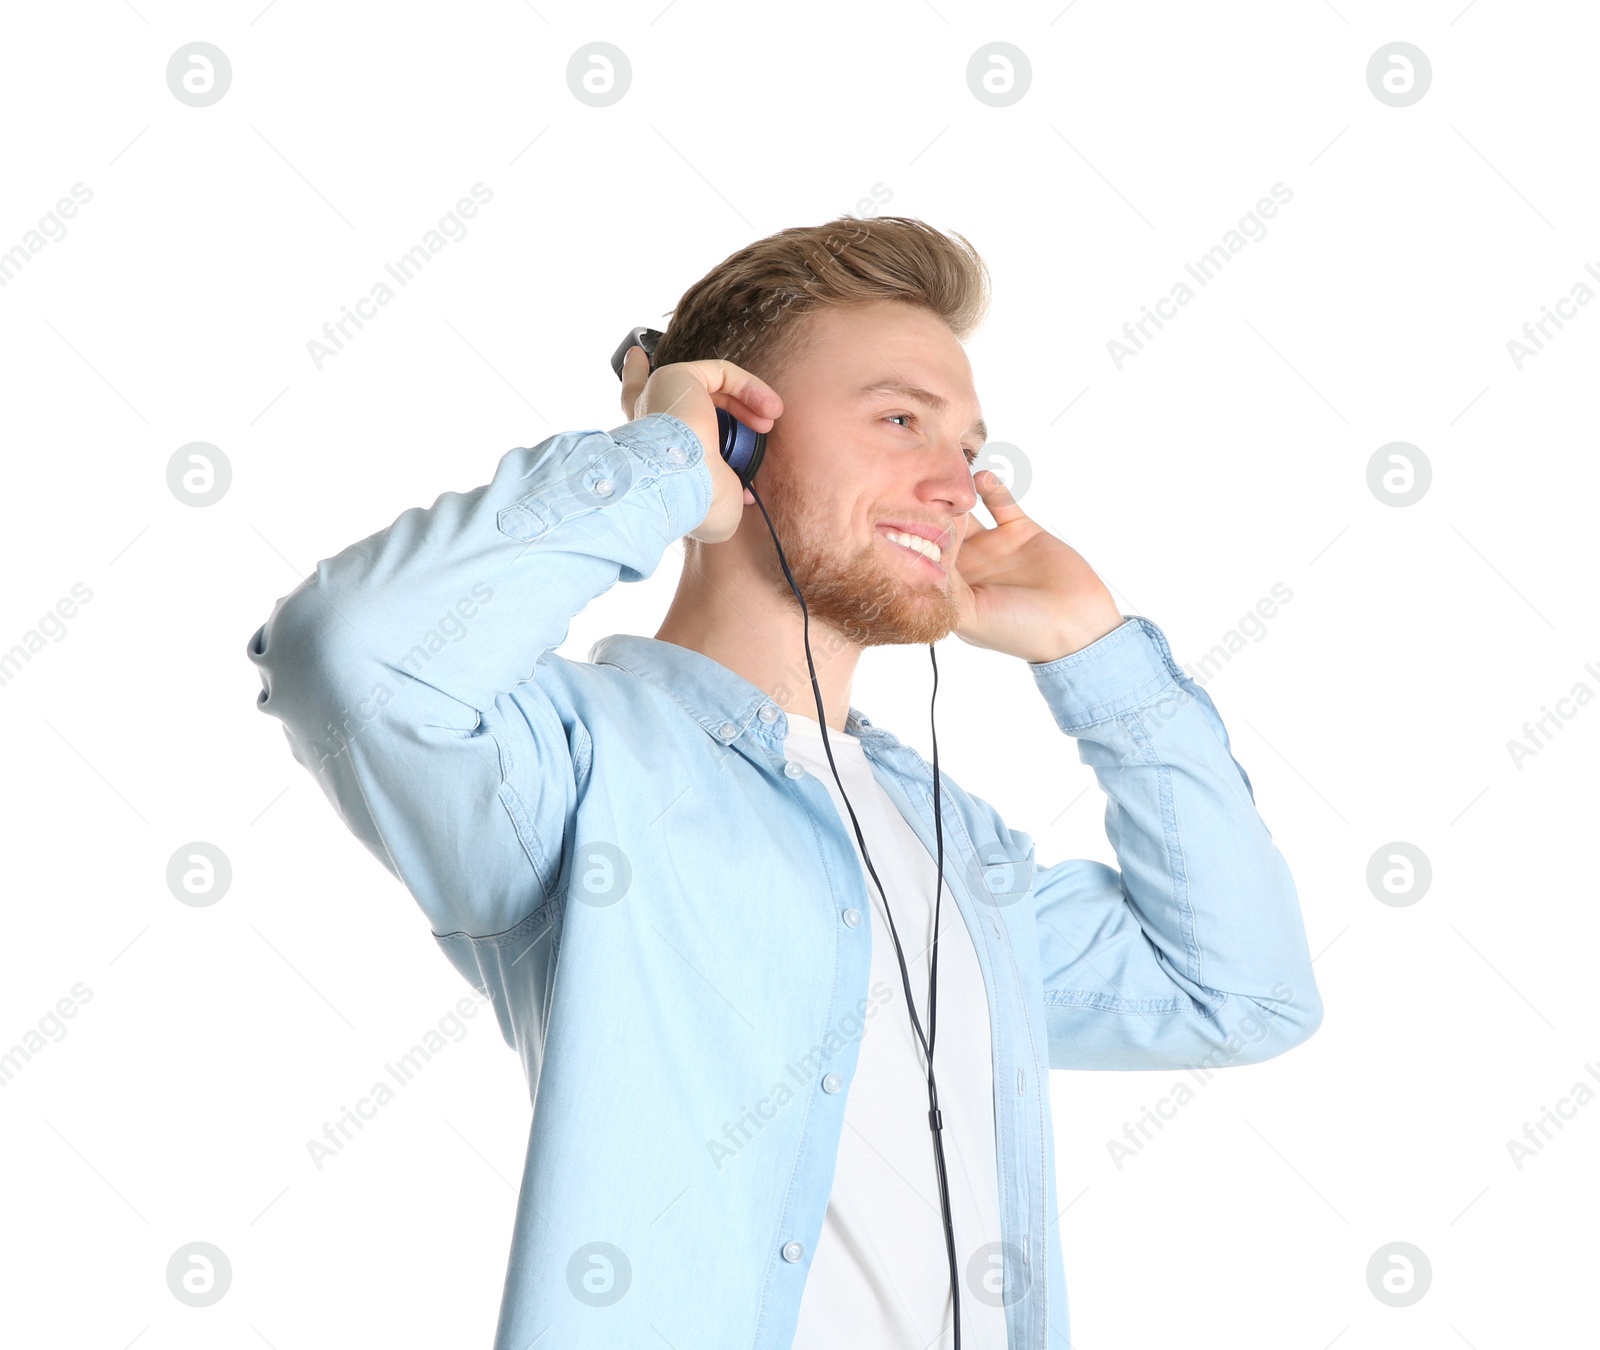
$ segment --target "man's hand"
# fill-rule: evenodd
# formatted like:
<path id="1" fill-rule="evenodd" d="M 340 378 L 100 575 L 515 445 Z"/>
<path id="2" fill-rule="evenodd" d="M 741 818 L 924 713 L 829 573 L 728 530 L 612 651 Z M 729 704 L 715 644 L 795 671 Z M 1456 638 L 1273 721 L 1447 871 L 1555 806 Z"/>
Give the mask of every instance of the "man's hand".
<path id="1" fill-rule="evenodd" d="M 719 405 L 754 431 L 768 432 L 783 409 L 781 396 L 757 377 L 730 362 L 718 359 L 673 363 L 650 372 L 644 351 L 636 346 L 629 349 L 623 363 L 622 412 L 631 421 L 653 413 L 669 413 L 689 425 L 699 437 L 713 478 L 713 500 L 704 521 L 687 536 L 705 543 L 723 542 L 737 531 L 746 505 L 754 505 L 754 499 L 721 455 L 717 415 Z"/>
<path id="2" fill-rule="evenodd" d="M 990 470 L 981 471 L 973 483 L 997 524 L 986 528 L 970 513 L 950 581 L 962 613 L 955 634 L 970 645 L 999 651 L 1036 663 L 1051 661 L 1084 648 L 1125 623 L 1108 589 L 1077 551 L 1031 520 L 1017 505 L 1007 486 Z"/>

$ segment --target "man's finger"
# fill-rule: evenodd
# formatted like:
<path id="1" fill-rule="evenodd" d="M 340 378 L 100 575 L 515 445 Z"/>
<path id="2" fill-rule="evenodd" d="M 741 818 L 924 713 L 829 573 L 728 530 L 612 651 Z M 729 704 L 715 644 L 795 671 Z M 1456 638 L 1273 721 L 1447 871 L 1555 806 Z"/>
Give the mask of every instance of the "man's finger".
<path id="1" fill-rule="evenodd" d="M 719 392 L 739 402 L 750 412 L 762 418 L 775 420 L 782 414 L 783 404 L 781 396 L 760 378 L 729 361 L 719 359 L 706 363 L 714 368 Z"/>
<path id="2" fill-rule="evenodd" d="M 983 502 L 999 526 L 1025 517 L 1025 513 L 1017 504 L 1010 490 L 1001 478 L 991 470 L 982 470 L 973 480 Z"/>
<path id="3" fill-rule="evenodd" d="M 634 345 L 629 348 L 624 357 L 621 399 L 623 413 L 628 420 L 633 420 L 635 408 L 640 394 L 649 377 L 648 362 L 641 347 Z"/>

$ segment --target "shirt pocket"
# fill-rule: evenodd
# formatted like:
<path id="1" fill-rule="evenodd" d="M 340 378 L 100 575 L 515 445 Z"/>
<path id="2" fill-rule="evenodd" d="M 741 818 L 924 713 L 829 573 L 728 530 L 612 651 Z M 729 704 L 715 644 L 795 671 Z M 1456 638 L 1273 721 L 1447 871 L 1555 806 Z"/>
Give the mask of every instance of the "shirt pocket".
<path id="1" fill-rule="evenodd" d="M 972 890 L 976 900 L 999 909 L 1007 908 L 1027 899 L 1032 893 L 1035 875 L 1035 846 L 1030 836 L 1013 834 L 1008 838 L 991 832 L 975 841 L 975 864 Z"/>
<path id="2" fill-rule="evenodd" d="M 945 848 L 946 875 L 950 877 L 949 864 L 956 862 L 955 871 L 971 896 L 979 905 L 998 910 L 1008 909 L 1031 897 L 1035 879 L 1035 844 L 1030 834 L 998 825 L 983 812 L 965 813 L 959 809 L 946 812 L 944 824 L 948 834 L 955 834 L 954 847 Z M 931 811 L 933 803 L 931 791 L 923 793 Z"/>

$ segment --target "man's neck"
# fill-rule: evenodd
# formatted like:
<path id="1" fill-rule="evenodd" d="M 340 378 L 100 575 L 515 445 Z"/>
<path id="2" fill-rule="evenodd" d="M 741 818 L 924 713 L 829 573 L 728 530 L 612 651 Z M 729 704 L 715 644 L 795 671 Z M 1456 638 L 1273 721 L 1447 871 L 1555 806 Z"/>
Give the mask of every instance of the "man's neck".
<path id="1" fill-rule="evenodd" d="M 768 622 L 764 631 L 741 621 L 733 631 L 725 625 L 697 623 L 684 614 L 669 612 L 654 638 L 700 652 L 766 692 L 785 711 L 817 720 L 817 703 L 806 658 L 805 633 L 801 623 Z M 851 681 L 862 649 L 822 625 L 814 623 L 810 627 L 811 651 L 829 730 L 843 733 L 849 708 Z"/>

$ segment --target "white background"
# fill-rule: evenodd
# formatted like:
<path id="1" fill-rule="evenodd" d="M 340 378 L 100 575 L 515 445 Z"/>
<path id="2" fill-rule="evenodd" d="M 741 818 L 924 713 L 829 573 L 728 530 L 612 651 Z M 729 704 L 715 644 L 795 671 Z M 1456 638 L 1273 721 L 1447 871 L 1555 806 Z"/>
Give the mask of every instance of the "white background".
<path id="1" fill-rule="evenodd" d="M 993 269 L 995 304 L 970 353 L 992 437 L 1019 447 L 1033 477 L 1021 504 L 1090 559 L 1128 612 L 1153 618 L 1190 669 L 1281 581 L 1293 597 L 1206 683 L 1298 885 L 1327 1020 L 1309 1043 L 1267 1064 L 1226 1070 L 1120 1169 L 1106 1146 L 1185 1075 L 1057 1073 L 1052 1082 L 1065 1259 L 1076 1347 L 1503 1347 L 1592 1341 L 1597 1101 L 1518 1168 L 1506 1144 L 1600 1069 L 1591 765 L 1600 710 L 1588 701 L 1520 768 L 1506 744 L 1579 683 L 1600 692 L 1600 631 L 1592 598 L 1597 304 L 1584 307 L 1519 369 L 1506 344 L 1600 266 L 1594 145 L 1600 25 L 1581 3 L 962 4 L 954 0 L 768 8 L 731 4 L 197 5 L 8 6 L 0 76 L 7 132 L 0 251 L 16 248 L 0 296 L 7 495 L 0 652 L 82 583 L 93 596 L 0 687 L 9 896 L 0 981 L 0 1053 L 82 986 L 92 995 L 0 1089 L 6 1338 L 62 1346 L 488 1345 L 498 1306 L 530 1108 L 518 1065 L 487 1013 L 320 1170 L 306 1144 L 467 993 L 405 891 L 350 837 L 257 699 L 246 641 L 314 563 L 442 493 L 483 484 L 506 449 L 623 421 L 607 357 L 631 325 L 658 326 L 687 285 L 757 236 L 855 211 L 861 201 L 967 235 Z M 1039 863 L 1111 854 L 1095 779 L 1051 721 L 1023 663 L 950 640 L 941 645 L 940 767 L 1036 837 Z M 1119 370 L 1106 346 L 1281 181 L 1294 196 L 1221 274 Z M 480 181 L 494 196 L 450 245 L 319 370 L 306 347 Z M 929 756 L 925 652 L 873 650 L 862 663 L 851 702 Z M 561 653 L 579 660 L 608 632 L 654 633 L 680 570 L 676 550 L 646 583 L 615 588 L 577 618 Z M 219 1246 L 233 1267 L 226 1297 L 193 1309 L 168 1292 L 167 1259 L 194 1240 Z M 568 89 L 568 58 L 593 40 L 621 47 L 633 69 L 627 95 L 597 109 Z M 169 858 L 195 840 L 222 850 L 234 877 L 218 904 L 181 905 L 165 881 Z M 1393 108 L 1368 89 L 1368 58 L 1393 40 L 1420 46 L 1433 68 L 1425 96 Z M 233 70 L 225 97 L 194 108 L 168 88 L 168 58 L 196 40 L 220 47 Z M 167 487 L 168 460 L 194 440 L 222 450 L 233 481 L 215 505 L 187 506 Z M 1026 53 L 1032 83 L 1010 107 L 989 107 L 967 85 L 969 58 L 996 40 Z M 1396 508 L 1368 488 L 1367 463 L 1389 441 L 1418 446 L 1433 472 L 1421 501 Z M 1434 879 L 1415 904 L 1382 904 L 1366 884 L 1369 859 L 1397 840 L 1422 850 Z M 1420 1247 L 1432 1267 L 1426 1295 L 1399 1309 L 1373 1296 L 1367 1265 L 1393 1241 Z M 93 192 L 58 239 L 32 234 L 78 182 Z"/>

